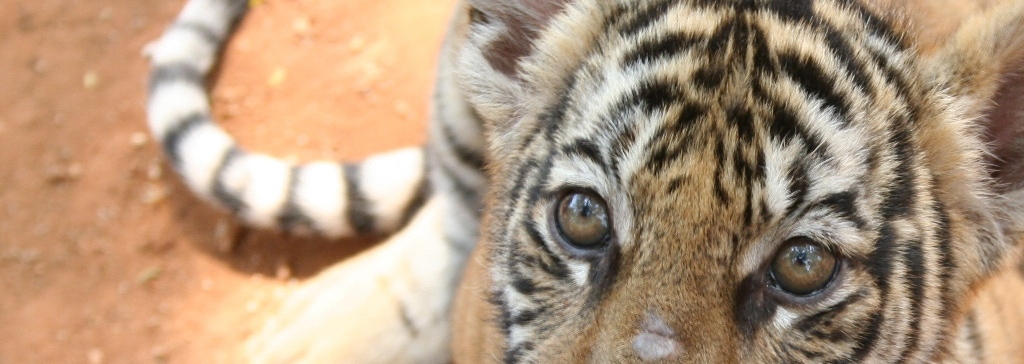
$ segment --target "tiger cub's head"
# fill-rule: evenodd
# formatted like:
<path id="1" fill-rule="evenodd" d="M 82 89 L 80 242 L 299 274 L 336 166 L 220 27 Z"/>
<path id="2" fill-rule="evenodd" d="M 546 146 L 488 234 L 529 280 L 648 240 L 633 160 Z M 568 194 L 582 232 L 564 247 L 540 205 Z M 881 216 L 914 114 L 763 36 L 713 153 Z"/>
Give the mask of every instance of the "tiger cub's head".
<path id="1" fill-rule="evenodd" d="M 951 347 L 973 287 L 1007 263 L 1014 248 L 1024 205 L 1018 193 L 1024 171 L 1024 6 L 1007 6 L 970 19 L 938 49 L 924 50 L 896 10 L 844 0 L 784 1 L 777 0 L 519 1 L 470 0 L 461 54 L 461 80 L 475 108 L 487 121 L 490 185 L 482 237 L 490 250 L 491 296 L 504 362 L 929 362 L 956 355 Z"/>

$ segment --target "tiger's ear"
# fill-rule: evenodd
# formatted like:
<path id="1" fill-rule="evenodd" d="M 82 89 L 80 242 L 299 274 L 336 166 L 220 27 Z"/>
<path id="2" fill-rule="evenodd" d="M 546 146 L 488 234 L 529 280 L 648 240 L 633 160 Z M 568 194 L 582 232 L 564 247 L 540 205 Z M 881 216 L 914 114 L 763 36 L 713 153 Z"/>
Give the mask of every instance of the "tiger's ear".
<path id="1" fill-rule="evenodd" d="M 966 99 L 967 116 L 974 118 L 987 145 L 989 173 L 997 182 L 999 192 L 1008 192 L 1024 188 L 1024 2 L 990 9 L 965 21 L 948 44 L 936 54 L 935 70 L 948 80 L 948 90 L 954 96 Z"/>
<path id="2" fill-rule="evenodd" d="M 963 129 L 968 134 L 960 137 L 980 138 L 984 145 L 979 154 L 993 183 L 988 184 L 988 195 L 997 195 L 990 205 L 983 207 L 993 212 L 1005 241 L 1010 244 L 1024 236 L 1024 3 L 1016 2 L 989 9 L 966 20 L 954 34 L 947 44 L 931 56 L 929 72 L 952 97 L 958 101 L 956 107 L 962 115 L 962 119 L 971 122 Z"/>
<path id="3" fill-rule="evenodd" d="M 564 6 L 567 0 L 469 0 L 466 15 L 472 42 L 481 47 L 480 51 L 487 62 L 493 69 L 509 77 L 515 77 L 519 60 L 530 53 L 539 33 Z"/>
<path id="4" fill-rule="evenodd" d="M 557 15 L 562 12 L 570 0 L 466 0 L 463 13 L 458 14 L 456 34 L 458 64 L 456 68 L 460 85 L 473 107 L 489 126 L 506 125 L 521 113 L 525 98 L 534 87 L 529 86 L 523 68 L 524 61 L 534 54 L 545 30 Z"/>

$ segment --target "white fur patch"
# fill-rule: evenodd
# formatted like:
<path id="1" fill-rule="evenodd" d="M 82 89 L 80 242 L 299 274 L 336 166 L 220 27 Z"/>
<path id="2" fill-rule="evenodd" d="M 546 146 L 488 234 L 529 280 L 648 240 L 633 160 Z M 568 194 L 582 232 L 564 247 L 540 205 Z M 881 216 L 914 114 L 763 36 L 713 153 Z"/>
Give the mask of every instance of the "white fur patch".
<path id="1" fill-rule="evenodd" d="M 152 92 L 147 110 L 149 125 L 155 137 L 159 140 L 163 140 L 168 132 L 174 128 L 187 117 L 193 115 L 209 115 L 210 111 L 206 91 L 199 85 L 186 82 L 172 82 L 158 85 Z"/>
<path id="2" fill-rule="evenodd" d="M 223 171 L 222 180 L 227 190 L 239 196 L 249 209 L 243 212 L 243 218 L 252 223 L 265 226 L 274 224 L 287 198 L 290 172 L 291 166 L 280 160 L 262 154 L 247 154 L 234 161 Z"/>
<path id="3" fill-rule="evenodd" d="M 208 71 L 216 59 L 217 45 L 210 42 L 195 31 L 187 28 L 172 28 L 156 42 L 147 47 L 148 55 L 155 66 L 159 66 L 174 63 L 183 63 L 193 66 L 204 73 Z"/>
<path id="4" fill-rule="evenodd" d="M 212 186 L 222 159 L 227 151 L 234 143 L 230 137 L 225 132 L 214 125 L 209 123 L 196 126 L 183 135 L 178 145 L 179 155 L 181 159 L 180 170 L 182 176 L 186 183 L 195 191 L 207 198 L 212 199 Z"/>
<path id="5" fill-rule="evenodd" d="M 420 181 L 424 178 L 423 157 L 422 149 L 417 148 L 407 148 L 396 151 L 378 155 L 368 158 L 362 163 L 360 175 L 360 186 L 365 196 L 371 203 L 374 209 L 373 213 L 377 216 L 377 228 L 387 231 L 396 229 L 401 222 L 402 214 L 415 193 Z"/>
<path id="6" fill-rule="evenodd" d="M 652 311 L 648 311 L 641 325 L 641 331 L 633 338 L 633 346 L 640 358 L 645 361 L 652 361 L 678 357 L 682 354 L 684 350 L 673 329 L 659 316 Z"/>
<path id="7" fill-rule="evenodd" d="M 346 223 L 347 198 L 343 194 L 345 187 L 340 164 L 328 162 L 314 162 L 302 166 L 297 173 L 297 182 L 294 186 L 295 193 L 293 202 L 312 219 L 317 228 L 324 234 L 330 236 L 339 236 L 351 234 L 353 229 Z"/>
<path id="8" fill-rule="evenodd" d="M 796 314 L 780 306 L 776 311 L 772 323 L 774 327 L 778 330 L 785 330 L 789 329 L 798 316 Z"/>

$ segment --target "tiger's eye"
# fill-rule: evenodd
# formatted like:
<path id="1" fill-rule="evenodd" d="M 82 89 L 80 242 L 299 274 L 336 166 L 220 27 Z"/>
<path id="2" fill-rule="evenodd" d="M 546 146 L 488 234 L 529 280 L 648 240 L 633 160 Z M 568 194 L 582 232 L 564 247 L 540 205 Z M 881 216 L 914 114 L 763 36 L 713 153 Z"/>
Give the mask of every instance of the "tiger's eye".
<path id="1" fill-rule="evenodd" d="M 572 192 L 562 197 L 558 204 L 556 216 L 556 224 L 559 232 L 565 241 L 578 248 L 591 249 L 600 247 L 606 242 L 610 232 L 609 218 L 605 202 L 595 194 L 588 192 Z"/>
<path id="2" fill-rule="evenodd" d="M 770 275 L 776 285 L 784 291 L 797 296 L 806 296 L 821 290 L 830 282 L 834 275 L 838 263 L 836 257 L 828 250 L 811 239 L 803 237 L 788 240 L 776 254 L 770 268 Z"/>

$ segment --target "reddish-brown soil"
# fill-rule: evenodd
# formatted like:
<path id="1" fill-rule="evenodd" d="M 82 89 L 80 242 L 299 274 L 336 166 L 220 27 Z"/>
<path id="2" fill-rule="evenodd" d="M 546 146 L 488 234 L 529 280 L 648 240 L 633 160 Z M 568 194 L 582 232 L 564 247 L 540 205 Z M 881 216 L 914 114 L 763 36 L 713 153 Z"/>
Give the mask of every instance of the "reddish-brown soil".
<path id="1" fill-rule="evenodd" d="M 272 232 L 237 229 L 227 215 L 193 196 L 168 166 L 146 131 L 144 104 L 148 65 L 140 52 L 146 43 L 157 38 L 184 1 L 0 0 L 0 155 L 0 363 L 230 363 L 242 361 L 240 346 L 245 337 L 259 327 L 279 297 L 297 283 L 373 242 L 285 237 Z M 423 142 L 434 62 L 452 2 L 448 0 L 386 0 L 352 1 L 265 0 L 251 11 L 229 46 L 214 92 L 216 114 L 244 146 L 290 159 L 356 159 L 374 152 Z"/>

